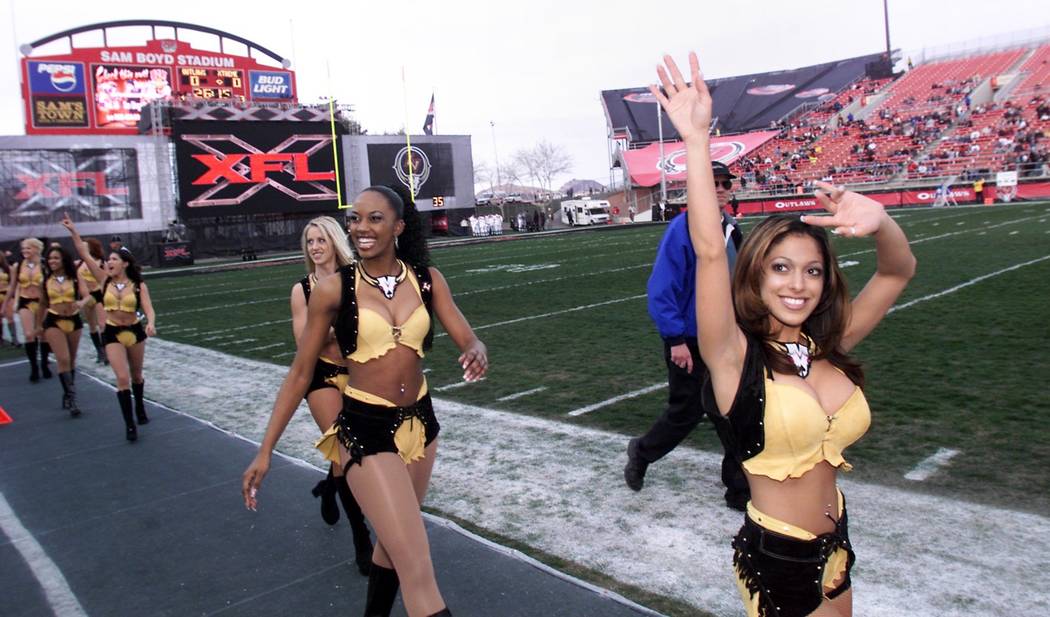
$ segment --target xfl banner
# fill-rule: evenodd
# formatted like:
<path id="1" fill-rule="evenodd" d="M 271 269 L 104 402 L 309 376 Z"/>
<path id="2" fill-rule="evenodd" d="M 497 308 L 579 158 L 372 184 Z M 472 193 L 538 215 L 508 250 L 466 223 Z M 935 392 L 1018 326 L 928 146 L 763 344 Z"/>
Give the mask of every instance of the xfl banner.
<path id="1" fill-rule="evenodd" d="M 410 185 L 414 186 L 417 200 L 448 197 L 455 194 L 452 143 L 420 143 L 412 145 L 411 150 L 404 144 L 368 144 L 367 149 L 370 183 L 374 185 L 380 184 L 385 185 L 400 184 L 408 190 Z"/>
<path id="2" fill-rule="evenodd" d="M 187 218 L 265 213 L 336 212 L 338 204 L 331 127 L 324 122 L 252 122 L 174 121 L 172 132 L 175 141 L 180 191 L 179 196 L 180 215 Z"/>
<path id="3" fill-rule="evenodd" d="M 136 154 L 135 149 L 35 150 L 0 150 L 0 226 L 58 223 L 66 212 L 76 222 L 142 219 Z"/>

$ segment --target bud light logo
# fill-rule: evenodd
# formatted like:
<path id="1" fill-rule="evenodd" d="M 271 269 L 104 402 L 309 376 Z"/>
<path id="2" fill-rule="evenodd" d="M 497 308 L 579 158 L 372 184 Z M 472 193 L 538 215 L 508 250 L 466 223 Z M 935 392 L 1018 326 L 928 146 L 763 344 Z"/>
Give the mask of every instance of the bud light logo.
<path id="1" fill-rule="evenodd" d="M 254 100 L 263 99 L 277 99 L 286 100 L 295 98 L 292 86 L 291 73 L 280 71 L 250 71 L 250 98 Z"/>
<path id="2" fill-rule="evenodd" d="M 30 88 L 31 94 L 85 94 L 83 74 L 84 75 L 83 65 L 79 63 L 28 61 Z"/>

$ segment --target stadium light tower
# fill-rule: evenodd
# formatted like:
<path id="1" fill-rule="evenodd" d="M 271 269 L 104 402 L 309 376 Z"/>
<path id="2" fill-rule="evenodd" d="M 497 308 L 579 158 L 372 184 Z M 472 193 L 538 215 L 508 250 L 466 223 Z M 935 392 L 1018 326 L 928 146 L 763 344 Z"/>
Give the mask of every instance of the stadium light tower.
<path id="1" fill-rule="evenodd" d="M 886 48 L 886 58 L 887 62 L 891 62 L 892 67 L 889 21 L 888 16 L 888 0 L 883 0 L 884 16 L 884 24 Z"/>
<path id="2" fill-rule="evenodd" d="M 496 137 L 494 125 L 494 121 L 490 121 L 490 125 L 492 134 L 494 157 L 496 169 L 497 181 L 497 187 L 501 186 L 500 170 L 500 166 L 498 158 L 498 153 L 496 145 Z"/>

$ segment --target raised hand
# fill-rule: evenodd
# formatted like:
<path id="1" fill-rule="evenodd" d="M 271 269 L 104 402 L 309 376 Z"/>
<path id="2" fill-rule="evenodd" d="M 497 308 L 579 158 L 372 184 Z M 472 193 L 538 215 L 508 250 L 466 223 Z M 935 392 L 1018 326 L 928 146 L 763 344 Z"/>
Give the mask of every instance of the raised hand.
<path id="1" fill-rule="evenodd" d="M 61 224 L 74 236 L 78 233 L 73 222 L 67 212 L 63 217 Z"/>
<path id="2" fill-rule="evenodd" d="M 883 206 L 878 202 L 863 195 L 847 190 L 841 186 L 836 187 L 825 182 L 816 182 L 819 189 L 813 192 L 819 202 L 832 216 L 818 216 L 808 215 L 801 217 L 802 222 L 815 226 L 830 228 L 833 234 L 849 237 L 865 237 L 876 233 L 887 216 Z"/>
<path id="3" fill-rule="evenodd" d="M 695 52 L 690 52 L 689 59 L 692 85 L 686 83 L 674 60 L 668 55 L 663 56 L 666 67 L 658 65 L 657 72 L 664 92 L 654 84 L 648 88 L 664 109 L 683 141 L 708 135 L 712 116 L 712 99 L 701 74 L 698 59 Z"/>

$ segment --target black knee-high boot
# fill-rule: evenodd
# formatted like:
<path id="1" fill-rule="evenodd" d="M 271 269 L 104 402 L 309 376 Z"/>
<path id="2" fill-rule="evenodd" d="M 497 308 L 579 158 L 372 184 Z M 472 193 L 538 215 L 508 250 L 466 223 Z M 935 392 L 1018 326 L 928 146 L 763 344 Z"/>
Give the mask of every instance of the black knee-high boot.
<path id="1" fill-rule="evenodd" d="M 399 589 L 399 579 L 395 570 L 372 564 L 370 569 L 364 617 L 389 617 Z"/>
<path id="2" fill-rule="evenodd" d="M 133 442 L 137 440 L 137 430 L 132 413 L 132 394 L 130 390 L 118 390 L 117 396 L 126 428 L 126 439 Z"/>
<path id="3" fill-rule="evenodd" d="M 321 515 L 323 520 L 329 525 L 335 525 L 338 521 L 340 517 L 339 507 L 336 501 L 337 487 L 331 464 L 326 479 L 319 481 L 311 491 L 313 496 L 321 498 Z M 343 478 L 339 478 L 340 483 L 344 481 Z"/>
<path id="4" fill-rule="evenodd" d="M 372 561 L 373 546 L 368 528 L 365 522 L 365 518 L 358 503 L 354 497 L 344 476 L 332 477 L 336 485 L 338 494 L 352 531 L 355 553 L 355 561 L 362 575 L 369 575 L 370 568 L 373 566 Z"/>
<path id="5" fill-rule="evenodd" d="M 132 383 L 132 390 L 134 397 L 135 413 L 138 424 L 143 425 L 150 422 L 145 410 L 144 399 L 144 382 Z"/>
<path id="6" fill-rule="evenodd" d="M 45 342 L 39 342 L 40 358 L 40 368 L 42 376 L 46 379 L 52 378 L 52 372 L 51 372 L 48 364 L 49 356 L 51 353 L 51 348 L 49 344 Z"/>
<path id="7" fill-rule="evenodd" d="M 38 360 L 37 356 L 38 350 L 38 342 L 34 341 L 27 341 L 24 346 L 25 352 L 29 362 L 31 371 L 29 379 L 31 382 L 35 382 L 39 381 L 40 377 L 38 366 Z"/>
<path id="8" fill-rule="evenodd" d="M 75 375 L 75 371 L 68 371 L 57 374 L 64 390 L 63 405 L 63 409 L 68 409 L 72 417 L 78 417 L 81 413 L 76 402 Z"/>
<path id="9" fill-rule="evenodd" d="M 96 331 L 90 331 L 90 337 L 96 351 L 96 363 L 101 364 L 104 362 L 105 356 L 104 350 L 101 341 L 100 333 Z"/>

